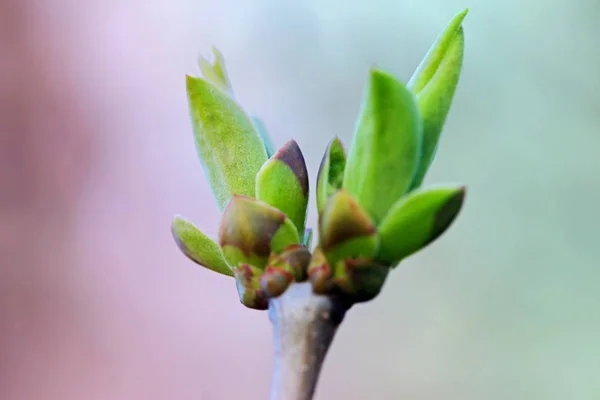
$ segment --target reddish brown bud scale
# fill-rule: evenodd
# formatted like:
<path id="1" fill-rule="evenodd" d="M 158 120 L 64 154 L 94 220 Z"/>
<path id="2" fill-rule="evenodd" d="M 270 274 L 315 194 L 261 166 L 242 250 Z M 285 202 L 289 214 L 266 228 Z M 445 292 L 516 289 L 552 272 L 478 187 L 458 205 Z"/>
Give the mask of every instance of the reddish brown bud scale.
<path id="1" fill-rule="evenodd" d="M 282 268 L 268 267 L 267 268 L 260 278 L 260 284 L 261 288 L 267 297 L 271 298 L 275 298 L 281 295 L 289 286 L 294 280 L 292 273 Z"/>
<path id="2" fill-rule="evenodd" d="M 305 197 L 309 195 L 309 182 L 308 175 L 304 158 L 300 148 L 295 140 L 290 140 L 271 157 L 277 159 L 287 164 L 296 177 L 302 189 L 302 191 Z"/>
<path id="3" fill-rule="evenodd" d="M 268 300 L 260 286 L 259 280 L 261 271 L 247 264 L 242 264 L 233 269 L 240 302 L 244 305 L 249 308 L 260 310 L 266 310 L 268 307 Z"/>
<path id="4" fill-rule="evenodd" d="M 313 257 L 308 267 L 308 276 L 313 288 L 314 293 L 321 294 L 327 293 L 330 288 L 330 278 L 332 274 L 332 270 L 326 258 L 321 249 L 317 248 L 313 253 Z"/>
<path id="5" fill-rule="evenodd" d="M 295 281 L 299 282 L 305 280 L 307 276 L 307 269 L 312 257 L 311 253 L 305 246 L 299 245 L 293 245 L 286 248 L 280 257 L 285 264 L 285 268 L 293 274 Z"/>
<path id="6" fill-rule="evenodd" d="M 376 233 L 376 229 L 371 219 L 361 208 L 352 197 L 345 190 L 339 190 L 336 194 L 329 199 L 324 208 L 319 226 L 321 235 L 320 242 L 324 251 L 330 250 L 329 249 L 354 238 L 373 235 Z"/>
<path id="7" fill-rule="evenodd" d="M 268 257 L 271 252 L 270 244 L 271 240 L 277 231 L 285 221 L 286 217 L 282 212 L 255 199 L 247 196 L 234 195 L 234 196 L 224 211 L 219 231 L 219 242 L 221 247 L 230 246 L 237 247 L 240 251 L 247 256 L 252 254 L 262 257 Z"/>

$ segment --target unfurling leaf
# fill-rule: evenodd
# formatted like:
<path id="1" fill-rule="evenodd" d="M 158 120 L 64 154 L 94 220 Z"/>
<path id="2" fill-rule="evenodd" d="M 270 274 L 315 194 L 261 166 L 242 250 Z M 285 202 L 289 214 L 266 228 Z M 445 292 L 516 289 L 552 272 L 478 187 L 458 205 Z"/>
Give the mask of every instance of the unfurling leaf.
<path id="1" fill-rule="evenodd" d="M 416 95 L 421 116 L 423 120 L 423 131 L 422 160 L 412 185 L 413 189 L 420 186 L 434 158 L 441 132 L 450 109 L 454 94 L 458 83 L 462 65 L 464 48 L 464 33 L 461 25 L 469 9 L 467 9 L 456 15 L 438 37 L 415 72 L 407 85 Z"/>
<path id="2" fill-rule="evenodd" d="M 267 157 L 271 157 L 275 153 L 275 149 L 271 138 L 265 124 L 260 118 L 253 116 L 251 119 L 264 144 L 265 150 L 267 154 Z"/>
<path id="3" fill-rule="evenodd" d="M 214 46 L 212 49 L 214 59 L 213 63 L 204 57 L 199 57 L 199 67 L 204 77 L 218 88 L 226 92 L 229 96 L 233 97 L 233 91 L 227 72 L 224 58 L 221 52 Z"/>
<path id="4" fill-rule="evenodd" d="M 190 222 L 180 216 L 175 216 L 172 222 L 171 228 L 172 234 L 176 243 L 179 248 L 189 259 L 206 268 L 219 273 L 229 276 L 234 276 L 233 272 L 226 262 L 217 243 L 211 239 Z"/>
<path id="5" fill-rule="evenodd" d="M 369 258 L 374 256 L 378 249 L 379 241 L 374 224 L 371 218 L 352 197 L 346 190 L 340 189 L 327 201 L 319 218 L 319 246 L 325 254 L 331 265 L 342 259 L 362 257 Z"/>
<path id="6" fill-rule="evenodd" d="M 344 172 L 346 161 L 346 155 L 341 141 L 336 136 L 329 144 L 323 157 L 318 171 L 317 186 L 316 190 L 317 194 L 317 209 L 320 212 L 328 199 L 332 194 L 342 187 Z"/>
<path id="7" fill-rule="evenodd" d="M 300 243 L 298 232 L 291 220 L 279 210 L 263 202 L 250 197 L 235 195 L 229 203 L 222 216 L 219 231 L 219 242 L 224 258 L 233 269 L 241 264 L 249 264 L 262 270 L 266 265 L 270 253 L 280 253 L 288 246 Z"/>
<path id="8" fill-rule="evenodd" d="M 377 259 L 381 262 L 393 265 L 428 245 L 440 236 L 452 223 L 462 207 L 465 195 L 465 186 L 459 187 L 449 187 L 429 188 L 416 190 L 400 200 L 395 204 L 379 226 L 378 230 L 381 242 Z"/>
<path id="9" fill-rule="evenodd" d="M 187 91 L 191 117 L 193 124 L 195 143 L 204 170 L 220 210 L 224 208 L 234 194 L 250 196 L 255 196 L 255 176 L 267 159 L 267 155 L 263 143 L 252 122 L 239 105 L 229 96 L 204 79 L 187 76 Z"/>
<path id="10" fill-rule="evenodd" d="M 256 198 L 282 211 L 295 225 L 299 234 L 303 234 L 305 223 L 309 192 L 309 186 L 308 175 L 303 155 L 295 140 L 290 140 L 269 159 L 262 167 L 256 177 Z"/>
<path id="11" fill-rule="evenodd" d="M 310 252 L 306 247 L 299 245 L 292 245 L 287 248 L 280 254 L 271 254 L 267 267 L 260 280 L 261 287 L 267 297 L 274 298 L 282 294 L 292 282 L 300 282 L 306 280 L 307 276 L 307 268 L 311 258 Z"/>
<path id="12" fill-rule="evenodd" d="M 414 179 L 420 160 L 421 149 L 422 123 L 414 96 L 403 84 L 391 75 L 376 69 L 371 69 L 370 79 L 345 167 L 343 186 L 373 218 L 375 223 L 379 223 L 389 209 L 400 197 L 406 193 Z"/>

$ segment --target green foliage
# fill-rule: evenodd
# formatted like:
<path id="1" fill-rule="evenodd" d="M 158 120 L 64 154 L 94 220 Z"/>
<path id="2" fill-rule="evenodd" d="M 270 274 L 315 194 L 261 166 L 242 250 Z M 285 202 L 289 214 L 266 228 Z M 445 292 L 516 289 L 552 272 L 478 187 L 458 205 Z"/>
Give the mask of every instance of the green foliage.
<path id="1" fill-rule="evenodd" d="M 260 281 L 261 287 L 267 297 L 273 298 L 282 294 L 292 282 L 305 280 L 307 276 L 307 267 L 311 259 L 311 253 L 305 246 L 299 245 L 291 245 L 284 250 L 281 254 L 272 253 L 269 259 L 267 268 L 262 276 Z"/>
<path id="2" fill-rule="evenodd" d="M 172 225 L 173 235 L 181 251 L 194 262 L 225 275 L 234 276 L 240 300 L 247 307 L 260 310 L 268 308 L 269 300 L 281 295 L 294 282 L 309 280 L 315 293 L 337 296 L 350 303 L 369 301 L 380 293 L 389 271 L 407 257 L 426 247 L 444 233 L 454 221 L 463 205 L 465 194 L 465 186 L 420 188 L 437 150 L 439 139 L 456 90 L 462 65 L 464 46 L 463 20 L 467 13 L 467 9 L 454 17 L 436 40 L 406 85 L 390 74 L 378 69 L 371 70 L 355 129 L 355 133 L 347 156 L 339 139 L 335 138 L 328 144 L 317 175 L 316 194 L 319 240 L 311 254 L 312 230 L 305 227 L 309 192 L 308 172 L 303 155 L 297 143 L 291 140 L 276 152 L 263 122 L 257 116 L 248 116 L 235 100 L 223 56 L 217 49 L 213 49 L 214 61 L 200 58 L 199 65 L 204 78 L 187 77 L 187 90 L 196 146 L 205 174 L 222 213 L 217 244 L 185 219 L 176 216 Z"/>
<path id="3" fill-rule="evenodd" d="M 201 71 L 206 80 L 210 81 L 215 86 L 226 93 L 231 97 L 233 97 L 233 90 L 228 76 L 224 58 L 221 52 L 217 48 L 213 47 L 212 50 L 214 61 L 212 62 L 204 57 L 200 57 L 198 63 Z"/>
<path id="4" fill-rule="evenodd" d="M 406 193 L 412 183 L 420 160 L 421 148 L 422 123 L 414 95 L 398 80 L 389 74 L 373 68 L 370 73 L 370 79 L 345 167 L 343 186 L 371 216 L 377 224 L 383 218 L 393 203 Z"/>
<path id="5" fill-rule="evenodd" d="M 371 218 L 352 197 L 346 190 L 340 189 L 328 200 L 319 216 L 319 223 L 320 247 L 331 264 L 343 259 L 360 257 L 371 258 L 377 254 L 379 242 L 375 226 Z"/>
<path id="6" fill-rule="evenodd" d="M 220 209 L 222 210 L 234 194 L 251 196 L 255 195 L 255 176 L 267 159 L 267 155 L 263 143 L 252 122 L 239 105 L 229 96 L 202 78 L 195 78 L 187 76 L 187 90 L 191 116 L 193 124 L 196 147 L 205 172 Z"/>
<path id="7" fill-rule="evenodd" d="M 278 209 L 291 219 L 301 235 L 304 231 L 309 194 L 309 187 L 308 174 L 302 152 L 295 141 L 290 140 L 265 163 L 256 176 L 256 198 Z"/>
<path id="8" fill-rule="evenodd" d="M 228 264 L 234 268 L 242 264 L 249 264 L 262 269 L 266 266 L 267 260 L 271 253 L 280 253 L 288 246 L 300 243 L 298 232 L 291 220 L 279 210 L 263 202 L 250 197 L 235 195 L 229 203 L 222 216 L 219 231 L 219 242 L 224 257 Z"/>
<path id="9" fill-rule="evenodd" d="M 234 276 L 233 272 L 224 259 L 218 244 L 202 232 L 193 224 L 180 216 L 175 216 L 171 225 L 171 231 L 176 243 L 182 252 L 189 258 L 196 263 L 210 270 L 229 276 Z"/>
<path id="10" fill-rule="evenodd" d="M 342 187 L 344 171 L 346 162 L 346 155 L 341 141 L 336 136 L 329 144 L 319 167 L 317 182 L 317 208 L 320 213 L 328 199 L 332 194 Z"/>
<path id="11" fill-rule="evenodd" d="M 464 32 L 461 24 L 466 16 L 468 8 L 454 17 L 443 32 L 439 36 L 409 81 L 408 86 L 416 95 L 419 108 L 423 122 L 423 137 L 421 162 L 416 174 L 412 187 L 420 186 L 435 155 L 439 138 L 452 102 L 459 78 L 462 65 L 464 49 Z"/>
<path id="12" fill-rule="evenodd" d="M 445 187 L 424 189 L 415 191 L 401 199 L 393 206 L 378 228 L 381 244 L 378 256 L 378 261 L 391 265 L 395 264 L 428 245 L 440 236 L 452 223 L 462 207 L 466 188 L 461 187 Z"/>

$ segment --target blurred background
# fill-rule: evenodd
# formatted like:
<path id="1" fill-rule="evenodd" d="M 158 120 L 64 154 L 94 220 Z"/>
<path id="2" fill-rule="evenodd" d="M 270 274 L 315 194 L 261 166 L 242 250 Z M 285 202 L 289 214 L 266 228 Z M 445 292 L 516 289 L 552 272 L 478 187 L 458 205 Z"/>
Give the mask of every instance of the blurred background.
<path id="1" fill-rule="evenodd" d="M 238 99 L 249 111 L 263 118 L 279 146 L 293 136 L 302 147 L 313 179 L 328 140 L 338 134 L 348 146 L 369 68 L 373 63 L 407 80 L 439 32 L 456 12 L 471 7 L 464 25 L 467 40 L 463 75 L 428 182 L 467 182 L 470 191 L 462 215 L 444 237 L 393 272 L 381 296 L 349 313 L 328 356 L 316 399 L 600 399 L 600 256 L 599 252 L 600 158 L 600 54 L 598 50 L 600 3 L 593 0 L 521 0 L 323 1 L 89 0 L 1 0 L 0 15 L 0 400 L 69 400 L 266 399 L 271 373 L 271 330 L 266 314 L 247 310 L 239 304 L 233 281 L 198 267 L 181 256 L 168 230 L 173 213 L 183 214 L 207 232 L 216 234 L 219 217 L 194 150 L 186 100 L 184 74 L 197 72 L 196 59 L 214 44 L 224 53 Z M 314 205 L 309 220 L 317 220 Z"/>

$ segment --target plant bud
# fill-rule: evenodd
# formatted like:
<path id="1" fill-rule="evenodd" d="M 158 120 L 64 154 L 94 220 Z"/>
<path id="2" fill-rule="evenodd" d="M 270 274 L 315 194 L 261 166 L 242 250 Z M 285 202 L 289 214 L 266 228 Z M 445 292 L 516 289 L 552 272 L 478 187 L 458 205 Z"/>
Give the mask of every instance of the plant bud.
<path id="1" fill-rule="evenodd" d="M 335 277 L 333 280 L 335 287 L 355 303 L 368 301 L 374 298 L 380 293 L 390 268 L 386 266 L 378 264 L 368 259 L 349 259 L 339 261 L 336 265 L 334 272 Z"/>
<path id="2" fill-rule="evenodd" d="M 304 232 L 309 192 L 309 186 L 308 175 L 304 158 L 298 145 L 294 140 L 290 140 L 269 159 L 262 167 L 256 177 L 256 198 L 283 212 L 295 225 L 300 235 Z"/>
<path id="3" fill-rule="evenodd" d="M 266 161 L 267 156 L 264 145 L 252 122 L 242 109 L 232 98 L 209 82 L 201 78 L 195 78 L 187 76 L 187 91 L 196 147 L 204 171 L 220 210 L 224 208 L 234 194 L 250 196 L 255 196 L 255 178 L 257 173 Z"/>
<path id="4" fill-rule="evenodd" d="M 464 49 L 464 33 L 461 25 L 468 11 L 468 8 L 455 16 L 436 40 L 406 86 L 415 93 L 423 124 L 422 158 L 411 187 L 416 188 L 420 186 L 434 158 L 440 136 L 447 116 L 449 112 L 455 91 L 458 83 L 462 65 Z"/>
<path id="5" fill-rule="evenodd" d="M 272 253 L 268 261 L 267 267 L 260 280 L 261 286 L 266 295 L 270 298 L 275 298 L 282 294 L 293 281 L 298 282 L 306 280 L 307 274 L 307 268 L 311 259 L 311 255 L 308 249 L 301 245 L 291 245 L 284 250 L 281 254 Z"/>
<path id="6" fill-rule="evenodd" d="M 309 279 L 313 288 L 313 292 L 317 294 L 325 294 L 332 288 L 332 284 L 330 279 L 332 275 L 332 270 L 325 255 L 320 248 L 316 248 L 313 253 L 308 268 L 308 273 Z"/>
<path id="7" fill-rule="evenodd" d="M 261 288 L 259 280 L 262 273 L 262 270 L 247 264 L 242 264 L 234 269 L 235 278 L 240 302 L 249 308 L 259 310 L 264 310 L 268 309 L 268 300 Z"/>
<path id="8" fill-rule="evenodd" d="M 379 242 L 375 227 L 371 218 L 352 197 L 349 193 L 340 188 L 326 203 L 320 216 L 319 224 L 320 238 L 320 247 L 331 265 L 335 265 L 340 260 L 359 257 L 370 258 L 376 255 Z"/>
<path id="9" fill-rule="evenodd" d="M 241 264 L 249 264 L 260 269 L 264 269 L 268 258 L 271 253 L 280 253 L 288 246 L 300 243 L 298 232 L 291 220 L 279 210 L 265 203 L 249 197 L 235 195 L 229 203 L 222 216 L 219 231 L 219 242 L 224 257 L 230 266 L 234 268 Z"/>

